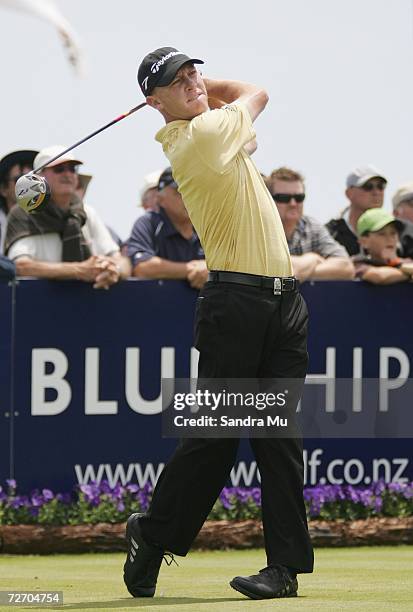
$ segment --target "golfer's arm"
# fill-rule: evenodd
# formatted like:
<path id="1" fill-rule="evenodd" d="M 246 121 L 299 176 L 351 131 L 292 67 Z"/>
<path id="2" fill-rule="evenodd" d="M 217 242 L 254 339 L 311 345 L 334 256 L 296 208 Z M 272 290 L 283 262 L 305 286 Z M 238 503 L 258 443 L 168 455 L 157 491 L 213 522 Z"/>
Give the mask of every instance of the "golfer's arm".
<path id="1" fill-rule="evenodd" d="M 221 100 L 228 104 L 236 101 L 243 102 L 249 111 L 252 120 L 253 122 L 264 109 L 268 101 L 268 95 L 265 90 L 254 85 L 248 84 L 243 82 L 226 80 L 224 81 L 205 78 L 204 81 L 208 94 L 211 98 Z"/>
<path id="2" fill-rule="evenodd" d="M 155 256 L 146 261 L 136 264 L 133 270 L 133 276 L 144 279 L 187 279 L 188 271 L 187 263 L 175 262 L 171 261 Z"/>
<path id="3" fill-rule="evenodd" d="M 31 258 L 22 256 L 15 260 L 16 270 L 17 276 L 25 276 L 41 278 L 53 280 L 80 280 L 81 270 L 78 263 L 74 262 L 56 262 L 58 263 L 45 262 L 31 259 Z"/>

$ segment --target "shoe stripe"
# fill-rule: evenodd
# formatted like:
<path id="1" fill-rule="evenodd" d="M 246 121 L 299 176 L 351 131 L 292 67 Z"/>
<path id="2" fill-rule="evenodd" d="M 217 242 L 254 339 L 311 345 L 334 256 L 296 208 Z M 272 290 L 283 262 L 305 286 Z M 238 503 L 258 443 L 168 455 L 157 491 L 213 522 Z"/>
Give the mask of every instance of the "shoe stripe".
<path id="1" fill-rule="evenodd" d="M 134 563 L 134 558 L 131 554 L 129 558 L 131 563 Z"/>
<path id="2" fill-rule="evenodd" d="M 133 546 L 136 550 L 140 547 L 139 546 L 136 542 L 132 536 L 131 538 L 131 542 Z"/>
<path id="3" fill-rule="evenodd" d="M 136 552 L 134 548 L 132 547 L 130 551 L 133 556 L 134 557 L 135 557 L 137 553 Z"/>

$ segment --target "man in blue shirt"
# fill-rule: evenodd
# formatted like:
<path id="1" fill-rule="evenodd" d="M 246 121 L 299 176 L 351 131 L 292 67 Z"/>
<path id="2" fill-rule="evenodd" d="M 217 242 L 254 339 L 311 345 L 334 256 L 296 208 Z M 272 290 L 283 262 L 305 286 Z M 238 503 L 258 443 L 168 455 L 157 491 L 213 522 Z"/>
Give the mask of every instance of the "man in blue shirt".
<path id="1" fill-rule="evenodd" d="M 181 197 L 177 189 L 177 185 L 173 178 L 171 168 L 167 168 L 161 175 L 158 184 L 160 207 L 160 212 L 149 211 L 137 219 L 133 227 L 131 235 L 127 243 L 127 253 L 131 260 L 133 268 L 133 276 L 146 279 L 176 279 L 187 280 L 191 287 L 199 289 L 203 286 L 207 279 L 208 272 L 206 266 L 204 253 L 198 237 L 195 232 Z"/>

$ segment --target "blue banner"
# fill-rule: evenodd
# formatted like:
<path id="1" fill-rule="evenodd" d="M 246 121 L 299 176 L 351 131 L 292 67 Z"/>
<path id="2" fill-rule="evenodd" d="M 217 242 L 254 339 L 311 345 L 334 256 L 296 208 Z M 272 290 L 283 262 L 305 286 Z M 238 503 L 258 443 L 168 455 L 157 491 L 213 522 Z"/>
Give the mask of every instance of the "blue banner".
<path id="1" fill-rule="evenodd" d="M 11 475 L 17 479 L 20 491 L 46 486 L 58 491 L 69 490 L 75 483 L 106 479 L 112 482 L 154 483 L 175 446 L 175 440 L 161 438 L 161 378 L 188 377 L 196 371 L 196 351 L 192 348 L 194 307 L 197 294 L 185 282 L 126 281 L 108 291 L 97 291 L 83 283 L 22 280 L 17 284 L 13 309 L 12 287 L 0 284 L 0 351 L 2 367 L 0 375 L 1 419 L 0 442 L 0 482 Z M 334 403 L 336 389 L 335 378 L 342 377 L 354 379 L 353 401 L 357 403 L 359 377 L 381 377 L 392 385 L 401 385 L 410 373 L 410 363 L 413 357 L 413 338 L 409 332 L 412 286 L 373 287 L 357 282 L 318 282 L 301 287 L 310 311 L 310 384 L 318 383 L 323 401 Z M 412 479 L 411 439 L 306 440 L 304 453 L 306 484 L 313 485 L 321 482 L 365 484 L 383 477 L 386 481 Z M 233 485 L 246 486 L 255 484 L 259 477 L 248 443 L 245 439 L 240 445 L 239 459 L 230 477 Z M 12 311 L 15 318 L 15 336 L 12 344 Z M 14 430 L 10 431 L 10 414 L 14 409 Z M 14 348 L 14 369 L 10 371 L 10 355 Z M 10 406 L 10 389 L 14 392 L 14 407 Z"/>

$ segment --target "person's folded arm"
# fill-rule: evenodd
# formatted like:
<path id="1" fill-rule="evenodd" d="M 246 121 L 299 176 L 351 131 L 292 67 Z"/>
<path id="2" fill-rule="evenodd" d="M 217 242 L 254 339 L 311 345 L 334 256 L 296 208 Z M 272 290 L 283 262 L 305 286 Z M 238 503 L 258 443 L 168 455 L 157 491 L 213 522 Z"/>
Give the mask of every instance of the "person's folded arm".
<path id="1" fill-rule="evenodd" d="M 350 280 L 354 278 L 355 274 L 354 266 L 349 257 L 336 257 L 332 256 L 325 259 L 317 264 L 311 275 L 311 280 Z"/>
<path id="2" fill-rule="evenodd" d="M 410 281 L 411 281 L 411 277 L 404 273 L 400 269 L 387 266 L 369 266 L 365 273 L 361 276 L 362 280 L 373 283 L 374 284 L 387 285 Z"/>
<path id="3" fill-rule="evenodd" d="M 154 256 L 135 265 L 133 269 L 133 276 L 144 279 L 186 279 L 189 271 L 187 262 L 176 262 L 164 259 L 158 256 Z"/>
<path id="4" fill-rule="evenodd" d="M 300 281 L 304 281 L 311 277 L 314 270 L 317 265 L 322 262 L 322 257 L 315 253 L 310 252 L 302 255 L 291 255 L 291 261 L 293 269 L 294 276 Z"/>
<path id="5" fill-rule="evenodd" d="M 86 282 L 94 282 L 96 277 L 103 269 L 98 257 L 93 256 L 82 262 L 48 262 L 36 260 L 26 256 L 22 256 L 15 259 L 16 269 L 17 276 L 29 276 L 39 278 L 54 280 L 78 280 Z"/>

